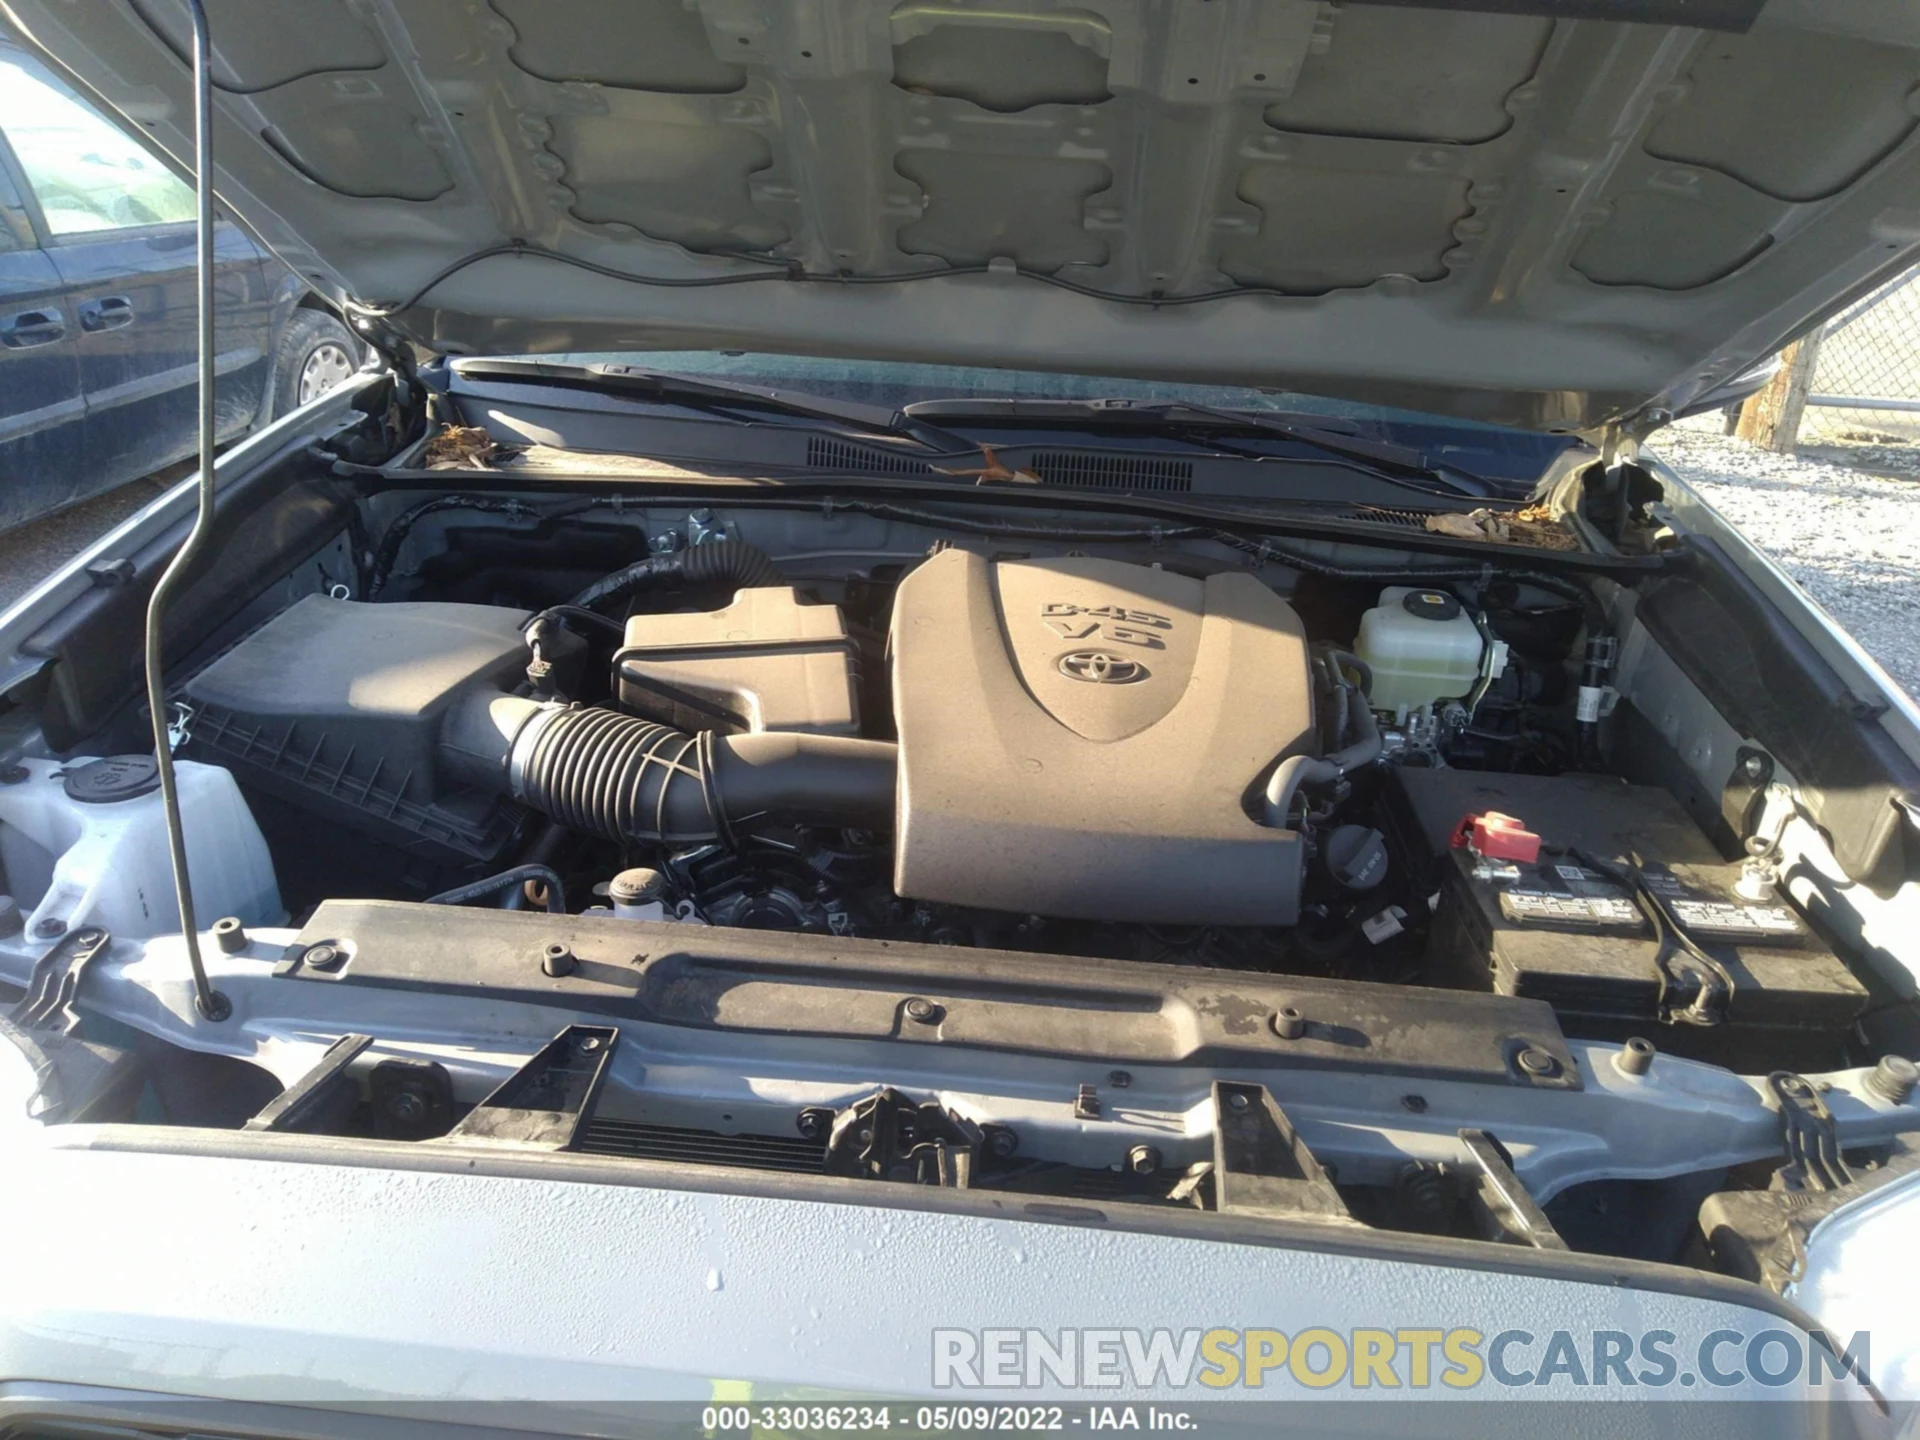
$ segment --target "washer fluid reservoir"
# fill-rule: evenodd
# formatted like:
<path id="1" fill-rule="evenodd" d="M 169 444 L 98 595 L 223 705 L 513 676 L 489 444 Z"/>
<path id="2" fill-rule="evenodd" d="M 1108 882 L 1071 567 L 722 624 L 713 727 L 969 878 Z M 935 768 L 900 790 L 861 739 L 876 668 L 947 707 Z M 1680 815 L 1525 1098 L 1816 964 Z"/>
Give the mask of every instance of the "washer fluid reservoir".
<path id="1" fill-rule="evenodd" d="M 1354 651 L 1373 671 L 1371 702 L 1375 710 L 1395 713 L 1402 720 L 1408 712 L 1446 700 L 1465 697 L 1472 691 L 1481 671 L 1485 642 L 1477 626 L 1454 596 L 1438 590 L 1390 587 L 1382 591 L 1377 605 L 1363 615 Z"/>
<path id="2" fill-rule="evenodd" d="M 10 946 L 23 945 L 37 953 L 60 935 L 86 924 L 103 926 L 117 939 L 139 940 L 177 931 L 179 918 L 157 771 L 151 756 L 122 756 L 67 764 L 36 758 L 22 759 L 0 786 L 0 859 L 7 889 L 21 911 L 21 932 L 0 939 L 0 968 Z M 175 764 L 197 919 L 202 926 L 232 914 L 251 926 L 273 926 L 285 920 L 268 848 L 232 776 L 224 769 L 182 760 Z"/>

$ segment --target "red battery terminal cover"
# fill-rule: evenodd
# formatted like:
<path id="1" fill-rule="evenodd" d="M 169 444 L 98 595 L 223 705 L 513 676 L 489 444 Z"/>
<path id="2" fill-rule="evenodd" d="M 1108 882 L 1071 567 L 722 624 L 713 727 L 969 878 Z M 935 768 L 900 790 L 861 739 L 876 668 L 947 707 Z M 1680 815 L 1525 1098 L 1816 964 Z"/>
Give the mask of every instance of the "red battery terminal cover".
<path id="1" fill-rule="evenodd" d="M 1542 838 L 1525 828 L 1524 821 L 1495 811 L 1464 817 L 1452 841 L 1455 848 L 1464 846 L 1485 858 L 1522 863 L 1534 863 L 1538 858 Z"/>

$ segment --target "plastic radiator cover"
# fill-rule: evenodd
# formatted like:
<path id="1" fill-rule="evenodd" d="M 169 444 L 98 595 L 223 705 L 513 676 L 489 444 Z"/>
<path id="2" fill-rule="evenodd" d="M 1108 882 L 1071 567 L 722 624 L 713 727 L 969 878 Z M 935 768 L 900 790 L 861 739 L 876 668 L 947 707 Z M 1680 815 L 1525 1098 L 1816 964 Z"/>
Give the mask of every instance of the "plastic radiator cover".
<path id="1" fill-rule="evenodd" d="M 955 549 L 934 556 L 900 583 L 891 636 L 893 697 L 900 744 L 895 888 L 901 896 L 1047 916 L 1140 922 L 1289 925 L 1298 919 L 1303 846 L 1297 834 L 1258 825 L 1248 802 L 1279 756 L 1312 747 L 1312 707 L 1305 638 L 1293 609 L 1251 575 L 1230 572 L 1199 580 L 1158 569 L 1092 559 L 999 561 Z"/>

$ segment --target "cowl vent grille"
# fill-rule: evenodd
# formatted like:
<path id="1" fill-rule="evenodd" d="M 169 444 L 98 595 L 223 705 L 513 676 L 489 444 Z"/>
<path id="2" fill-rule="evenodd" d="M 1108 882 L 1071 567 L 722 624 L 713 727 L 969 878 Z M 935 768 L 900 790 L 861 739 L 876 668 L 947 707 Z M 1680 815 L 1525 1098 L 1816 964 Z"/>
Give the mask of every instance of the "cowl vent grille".
<path id="1" fill-rule="evenodd" d="M 925 462 L 909 457 L 892 454 L 832 438 L 815 436 L 808 439 L 806 462 L 810 468 L 863 473 L 913 475 L 927 475 L 933 472 Z"/>
<path id="2" fill-rule="evenodd" d="M 1036 451 L 1026 468 L 1048 485 L 1139 492 L 1188 492 L 1192 490 L 1193 468 L 1190 461 L 1169 458 L 1120 454 L 1054 451 Z"/>
<path id="3" fill-rule="evenodd" d="M 1393 509 L 1364 505 L 1354 505 L 1348 518 L 1368 523 L 1416 531 L 1424 531 L 1428 517 L 1442 512 Z"/>

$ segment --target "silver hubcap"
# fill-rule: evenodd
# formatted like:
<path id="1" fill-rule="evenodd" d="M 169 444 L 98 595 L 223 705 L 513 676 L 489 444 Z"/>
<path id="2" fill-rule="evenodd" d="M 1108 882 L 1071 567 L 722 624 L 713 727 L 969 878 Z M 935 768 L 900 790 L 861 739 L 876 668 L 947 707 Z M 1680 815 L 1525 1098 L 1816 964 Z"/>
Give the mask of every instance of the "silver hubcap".
<path id="1" fill-rule="evenodd" d="M 353 361 L 343 346 L 330 342 L 319 346 L 311 353 L 301 371 L 297 395 L 298 403 L 303 406 L 345 382 L 354 371 Z"/>

